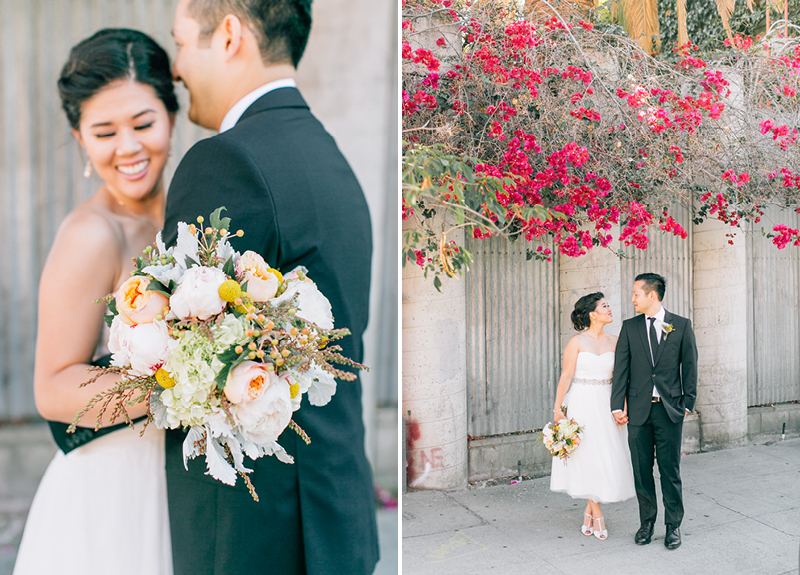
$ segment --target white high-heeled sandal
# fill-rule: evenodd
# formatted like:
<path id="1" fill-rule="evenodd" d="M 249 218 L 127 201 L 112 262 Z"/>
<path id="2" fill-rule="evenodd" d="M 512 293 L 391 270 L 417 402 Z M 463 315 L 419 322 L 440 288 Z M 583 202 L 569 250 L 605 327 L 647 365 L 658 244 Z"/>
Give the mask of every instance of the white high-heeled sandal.
<path id="1" fill-rule="evenodd" d="M 591 518 L 589 524 L 583 524 L 581 529 L 582 534 L 586 536 L 591 536 L 593 533 L 593 529 L 592 524 L 593 520 L 593 516 L 585 512 L 583 516 Z"/>
<path id="2" fill-rule="evenodd" d="M 601 529 L 603 530 L 595 529 L 593 533 L 595 537 L 600 540 L 606 540 L 608 536 L 607 528 Z M 604 522 L 604 517 L 602 516 L 598 518 L 593 517 L 593 520 L 597 522 L 599 526 L 605 527 Z M 603 523 L 601 524 L 601 520 Z"/>

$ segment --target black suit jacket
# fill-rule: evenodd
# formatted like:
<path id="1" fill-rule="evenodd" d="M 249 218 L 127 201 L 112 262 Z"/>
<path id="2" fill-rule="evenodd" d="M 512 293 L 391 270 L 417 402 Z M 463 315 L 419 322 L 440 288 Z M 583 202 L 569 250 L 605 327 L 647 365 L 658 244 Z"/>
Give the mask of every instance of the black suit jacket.
<path id="1" fill-rule="evenodd" d="M 652 388 L 656 387 L 671 420 L 676 423 L 684 418 L 686 408 L 691 412 L 695 406 L 697 383 L 697 352 L 695 339 L 690 320 L 666 311 L 664 321 L 675 328 L 670 334 L 663 334 L 653 365 L 647 336 L 648 324 L 642 314 L 623 322 L 616 348 L 612 387 L 611 410 L 622 410 L 627 396 L 629 422 L 633 425 L 643 425 L 647 419 L 651 408 Z"/>
<path id="2" fill-rule="evenodd" d="M 237 251 L 253 250 L 261 254 L 269 265 L 285 273 L 299 265 L 305 266 L 323 294 L 330 300 L 336 327 L 348 327 L 353 335 L 341 341 L 344 356 L 362 362 L 362 335 L 367 325 L 372 244 L 370 218 L 364 195 L 352 171 L 333 140 L 311 113 L 297 89 L 285 87 L 266 94 L 249 107 L 233 129 L 196 143 L 181 161 L 171 184 L 167 201 L 164 239 L 168 245 L 175 243 L 178 221 L 192 222 L 224 205 L 233 230 L 244 229 L 244 236 L 230 241 Z M 167 433 L 167 472 L 175 574 L 300 573 L 304 564 L 309 573 L 371 574 L 378 557 L 374 499 L 370 466 L 365 456 L 360 381 L 350 382 L 338 381 L 336 394 L 326 407 L 314 407 L 305 402 L 294 418 L 312 439 L 307 446 L 288 428 L 278 440 L 296 460 L 294 466 L 282 463 L 272 456 L 249 462 L 256 471 L 251 475 L 261 503 L 253 503 L 240 478 L 234 488 L 206 476 L 204 458 L 193 459 L 186 473 L 181 458 L 182 431 Z"/>

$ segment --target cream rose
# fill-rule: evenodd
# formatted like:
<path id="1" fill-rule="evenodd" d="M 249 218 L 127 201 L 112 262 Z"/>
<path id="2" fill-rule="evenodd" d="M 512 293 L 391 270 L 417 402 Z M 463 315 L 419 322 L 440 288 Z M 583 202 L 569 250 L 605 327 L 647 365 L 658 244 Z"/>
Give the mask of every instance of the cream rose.
<path id="1" fill-rule="evenodd" d="M 243 274 L 247 284 L 247 292 L 255 302 L 265 302 L 275 297 L 281 282 L 276 274 L 258 253 L 251 251 L 247 251 L 239 257 L 236 266 L 237 274 Z"/>
<path id="2" fill-rule="evenodd" d="M 277 384 L 288 385 L 284 379 L 267 370 L 265 364 L 251 361 L 244 361 L 230 371 L 224 390 L 227 399 L 234 404 L 244 404 L 257 399 L 270 387 Z"/>
<path id="3" fill-rule="evenodd" d="M 152 322 L 158 316 L 165 317 L 169 310 L 169 299 L 160 293 L 146 290 L 150 283 L 150 278 L 143 276 L 132 276 L 122 284 L 116 294 L 116 308 L 122 320 L 129 325 L 143 324 Z"/>
<path id="4" fill-rule="evenodd" d="M 193 267 L 184 274 L 181 283 L 169 301 L 172 313 L 179 319 L 194 317 L 204 320 L 219 314 L 224 308 L 226 303 L 219 295 L 219 286 L 228 279 L 225 273 L 216 268 L 200 267 Z"/>
<path id="5" fill-rule="evenodd" d="M 266 388 L 257 399 L 235 406 L 231 409 L 241 427 L 243 437 L 247 440 L 259 444 L 265 444 L 276 440 L 288 425 L 291 418 L 292 408 L 289 385 L 284 379 Z"/>

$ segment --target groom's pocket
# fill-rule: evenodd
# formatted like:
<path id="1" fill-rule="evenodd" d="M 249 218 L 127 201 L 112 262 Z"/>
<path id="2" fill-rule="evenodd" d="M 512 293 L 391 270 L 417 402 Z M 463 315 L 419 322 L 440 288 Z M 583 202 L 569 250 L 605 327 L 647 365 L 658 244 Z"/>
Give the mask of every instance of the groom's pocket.
<path id="1" fill-rule="evenodd" d="M 674 397 L 679 397 L 683 395 L 682 389 L 680 388 L 675 389 L 671 390 L 671 396 Z"/>

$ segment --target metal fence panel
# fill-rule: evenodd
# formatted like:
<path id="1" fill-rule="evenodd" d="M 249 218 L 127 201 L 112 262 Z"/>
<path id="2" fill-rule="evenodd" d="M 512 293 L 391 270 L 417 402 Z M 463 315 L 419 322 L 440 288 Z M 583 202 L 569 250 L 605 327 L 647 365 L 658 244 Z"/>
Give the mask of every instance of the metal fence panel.
<path id="1" fill-rule="evenodd" d="M 680 316 L 692 319 L 692 252 L 691 215 L 689 210 L 681 206 L 676 206 L 669 214 L 688 232 L 688 238 L 684 239 L 655 229 L 649 234 L 649 243 L 646 251 L 630 246 L 624 249 L 629 259 L 624 259 L 621 266 L 622 308 L 623 320 L 633 317 L 635 313 L 630 300 L 634 279 L 639 273 L 654 272 L 663 276 L 667 283 L 663 305 L 666 309 Z"/>
<path id="2" fill-rule="evenodd" d="M 467 365 L 469 414 L 468 433 L 473 436 L 485 436 L 538 429 L 548 422 L 559 374 L 558 285 L 558 260 L 551 263 L 526 261 L 527 242 L 521 241 L 512 244 L 502 238 L 486 240 L 470 240 L 467 247 L 473 252 L 474 260 L 471 270 L 464 279 L 467 283 Z"/>
<path id="3" fill-rule="evenodd" d="M 72 136 L 57 95 L 56 81 L 72 45 L 103 27 L 122 26 L 145 30 L 172 54 L 171 24 L 177 0 L 162 1 L 156 0 L 0 0 L 0 392 L 0 420 L 11 420 L 35 416 L 32 383 L 32 372 L 35 343 L 38 278 L 59 224 L 68 212 L 91 195 L 101 182 L 96 176 L 88 180 L 82 176 L 85 159 L 79 146 Z M 191 145 L 207 133 L 188 122 L 184 114 L 179 114 L 173 138 L 173 158 L 168 164 L 165 179 L 168 185 L 177 162 Z M 183 111 L 189 106 L 185 90 L 181 87 L 178 91 Z"/>
<path id="4" fill-rule="evenodd" d="M 753 310 L 748 314 L 750 337 L 748 355 L 748 406 L 800 400 L 800 251 L 791 245 L 779 251 L 770 240 L 757 231 L 747 237 L 747 251 L 748 286 Z M 775 208 L 769 208 L 765 211 L 764 228 L 772 228 L 771 222 L 781 222 L 793 228 L 800 228 L 800 216 L 791 210 L 781 211 Z"/>

